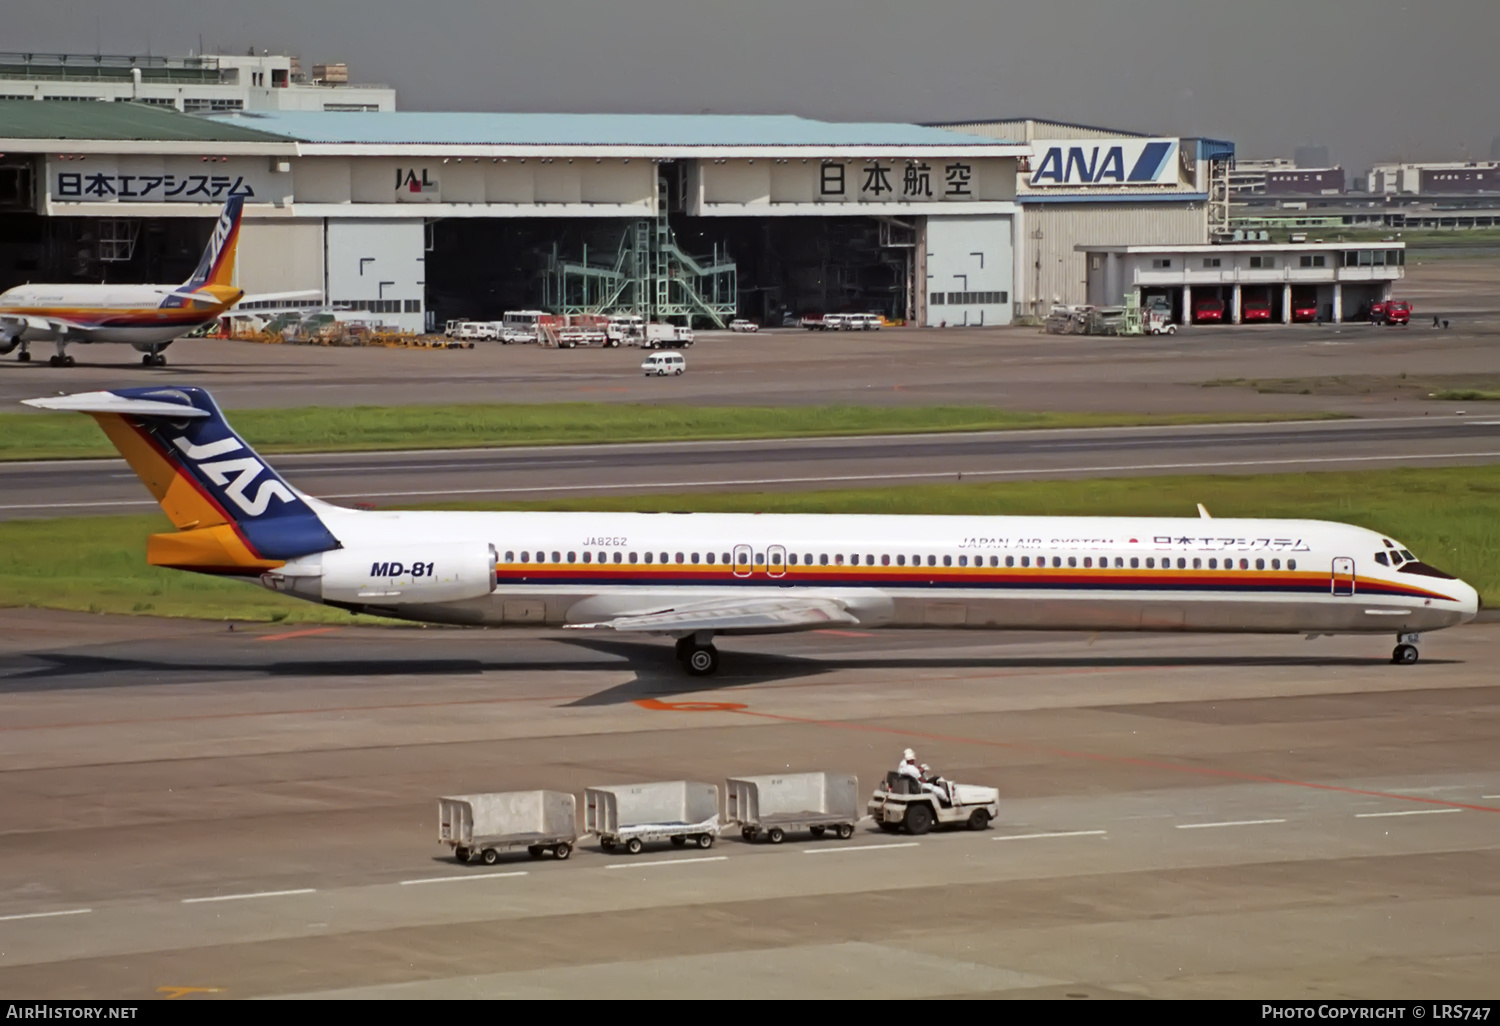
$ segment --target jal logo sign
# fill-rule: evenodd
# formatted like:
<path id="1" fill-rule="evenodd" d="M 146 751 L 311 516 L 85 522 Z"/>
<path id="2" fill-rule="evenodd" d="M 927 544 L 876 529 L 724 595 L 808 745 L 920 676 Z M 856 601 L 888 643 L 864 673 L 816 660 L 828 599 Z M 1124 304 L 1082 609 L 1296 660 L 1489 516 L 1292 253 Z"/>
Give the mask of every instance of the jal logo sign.
<path id="1" fill-rule="evenodd" d="M 438 202 L 440 196 L 439 181 L 433 172 L 428 167 L 397 167 L 395 172 L 396 180 L 396 201 L 401 202 Z"/>
<path id="2" fill-rule="evenodd" d="M 1132 139 L 1128 140 L 1078 140 L 1035 143 L 1031 165 L 1034 169 L 1028 184 L 1034 188 L 1097 185 L 1134 185 L 1177 184 L 1172 157 L 1179 145 L 1176 139 Z"/>

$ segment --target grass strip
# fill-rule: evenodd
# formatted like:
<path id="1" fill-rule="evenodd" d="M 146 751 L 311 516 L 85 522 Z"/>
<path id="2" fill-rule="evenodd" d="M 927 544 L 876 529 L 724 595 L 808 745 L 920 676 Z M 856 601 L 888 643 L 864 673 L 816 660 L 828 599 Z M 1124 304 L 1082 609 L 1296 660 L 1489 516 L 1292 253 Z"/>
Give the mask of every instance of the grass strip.
<path id="1" fill-rule="evenodd" d="M 1337 418 L 1339 414 L 1278 414 L 1262 415 L 1015 412 L 985 407 L 868 407 L 862 406 L 696 407 L 594 403 L 369 407 L 365 406 L 238 410 L 229 412 L 230 422 L 261 453 L 327 452 L 686 440 L 724 440 L 992 430 L 1162 425 Z M 84 416 L 30 413 L 0 413 L 0 460 L 88 458 L 117 455 L 93 422 Z"/>
<path id="2" fill-rule="evenodd" d="M 1294 517 L 1345 521 L 1388 533 L 1431 563 L 1463 577 L 1478 588 L 1489 606 L 1500 602 L 1500 465 L 1249 476 L 1200 476 L 938 485 L 801 493 L 719 493 L 545 501 L 505 507 L 511 509 L 570 510 L 1011 515 L 1195 515 L 1195 503 L 1203 502 L 1215 516 Z M 71 610 L 249 621 L 354 623 L 349 614 L 292 599 L 244 583 L 148 567 L 144 559 L 146 534 L 170 529 L 164 517 L 155 514 L 0 522 L 0 603 Z M 486 509 L 496 507 L 467 502 L 444 508 Z"/>

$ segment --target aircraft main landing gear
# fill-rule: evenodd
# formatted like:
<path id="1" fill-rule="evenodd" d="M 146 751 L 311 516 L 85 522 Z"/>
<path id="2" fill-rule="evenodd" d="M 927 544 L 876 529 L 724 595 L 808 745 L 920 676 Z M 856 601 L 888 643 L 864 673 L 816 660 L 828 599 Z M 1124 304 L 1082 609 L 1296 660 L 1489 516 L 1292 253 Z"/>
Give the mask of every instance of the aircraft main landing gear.
<path id="1" fill-rule="evenodd" d="M 693 676 L 708 676 L 714 674 L 719 666 L 719 655 L 716 648 L 711 642 L 711 635 L 706 631 L 679 639 L 676 644 L 676 657 L 686 671 Z"/>
<path id="2" fill-rule="evenodd" d="M 1420 634 L 1398 634 L 1397 639 L 1398 643 L 1392 652 L 1392 663 L 1399 665 L 1408 665 L 1415 664 L 1419 658 L 1419 652 L 1417 646 L 1420 641 Z"/>
<path id="3" fill-rule="evenodd" d="M 147 353 L 142 356 L 141 360 L 142 366 L 165 366 L 166 362 L 165 355 L 158 353 Z"/>
<path id="4" fill-rule="evenodd" d="M 75 365 L 75 360 L 72 356 L 64 355 L 55 355 L 49 358 L 49 366 L 54 367 L 70 367 Z M 29 354 L 22 354 L 24 359 L 29 359 Z"/>

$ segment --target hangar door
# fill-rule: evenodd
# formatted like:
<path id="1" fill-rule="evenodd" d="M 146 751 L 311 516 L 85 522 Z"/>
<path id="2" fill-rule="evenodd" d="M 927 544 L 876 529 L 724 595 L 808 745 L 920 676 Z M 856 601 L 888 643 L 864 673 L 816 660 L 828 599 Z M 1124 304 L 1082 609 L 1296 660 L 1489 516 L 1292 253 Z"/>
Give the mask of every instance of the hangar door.
<path id="1" fill-rule="evenodd" d="M 415 331 L 424 330 L 425 236 L 424 221 L 419 219 L 328 219 L 326 231 L 327 300 L 337 309 L 369 312 L 377 321 Z"/>
<path id="2" fill-rule="evenodd" d="M 1012 323 L 1011 291 L 1013 282 L 1013 225 L 1011 216 L 928 216 L 926 227 L 927 326 L 952 325 L 999 325 Z"/>

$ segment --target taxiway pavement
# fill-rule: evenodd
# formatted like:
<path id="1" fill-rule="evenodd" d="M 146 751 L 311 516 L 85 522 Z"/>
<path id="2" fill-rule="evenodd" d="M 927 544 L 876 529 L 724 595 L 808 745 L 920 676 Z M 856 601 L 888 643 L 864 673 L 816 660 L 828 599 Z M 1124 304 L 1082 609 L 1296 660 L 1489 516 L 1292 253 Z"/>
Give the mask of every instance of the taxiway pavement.
<path id="1" fill-rule="evenodd" d="M 561 496 L 728 490 L 782 491 L 972 481 L 1210 473 L 1242 474 L 1494 463 L 1500 459 L 1500 417 L 1421 416 L 1354 421 L 998 432 L 853 438 L 546 447 L 339 454 L 286 454 L 269 459 L 296 488 L 337 503 L 417 506 L 448 501 L 504 502 Z M 123 460 L 0 463 L 0 520 L 145 511 L 156 505 Z"/>
<path id="2" fill-rule="evenodd" d="M 1388 665 L 1388 639 L 830 632 L 726 642 L 724 677 L 708 682 L 681 677 L 665 644 L 525 631 L 256 627 L 9 610 L 0 623 L 0 993 L 8 997 L 525 996 L 861 997 L 906 996 L 1482 997 L 1492 995 L 1500 906 L 1500 694 L 1492 670 L 1500 624 L 1481 623 L 1429 636 L 1417 666 Z M 868 789 L 907 745 L 952 779 L 999 786 L 1003 813 L 990 831 L 889 837 L 864 825 L 849 842 L 793 838 L 778 847 L 725 837 L 713 849 L 610 856 L 586 841 L 570 861 L 508 859 L 493 867 L 455 865 L 436 840 L 436 795 L 606 783 L 817 769 L 856 772 Z"/>

